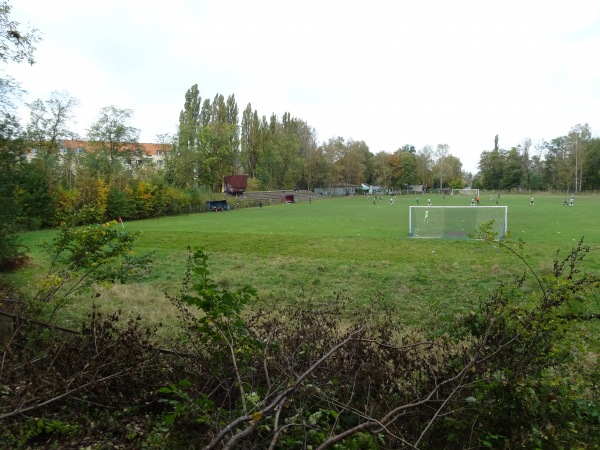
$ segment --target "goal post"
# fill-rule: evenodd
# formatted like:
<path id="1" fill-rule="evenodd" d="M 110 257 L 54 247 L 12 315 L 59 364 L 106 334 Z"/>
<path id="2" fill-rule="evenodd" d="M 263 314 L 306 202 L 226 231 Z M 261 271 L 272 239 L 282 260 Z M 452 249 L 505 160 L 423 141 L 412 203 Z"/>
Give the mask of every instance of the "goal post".
<path id="1" fill-rule="evenodd" d="M 508 210 L 507 206 L 409 206 L 409 236 L 417 238 L 441 238 L 466 239 L 476 235 L 481 225 L 485 223 L 490 224 L 490 231 L 497 233 L 498 240 L 507 236 L 507 218 Z"/>
<path id="2" fill-rule="evenodd" d="M 461 189 L 452 189 L 452 195 L 465 195 L 475 197 L 479 197 L 480 191 L 479 193 L 479 189 L 476 189 L 465 188 Z"/>

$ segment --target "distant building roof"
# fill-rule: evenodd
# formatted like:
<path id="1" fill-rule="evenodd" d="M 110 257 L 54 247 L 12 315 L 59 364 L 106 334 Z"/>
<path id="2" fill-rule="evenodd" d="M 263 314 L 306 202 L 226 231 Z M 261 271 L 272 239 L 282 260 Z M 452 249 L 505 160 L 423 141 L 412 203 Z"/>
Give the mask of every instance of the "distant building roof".
<path id="1" fill-rule="evenodd" d="M 162 154 L 159 152 L 169 151 L 173 148 L 171 144 L 143 143 L 139 143 L 135 144 L 144 151 L 143 152 L 149 156 L 158 156 Z M 80 140 L 62 140 L 60 144 L 63 148 L 73 149 L 82 148 L 89 152 L 91 145 L 90 141 Z"/>

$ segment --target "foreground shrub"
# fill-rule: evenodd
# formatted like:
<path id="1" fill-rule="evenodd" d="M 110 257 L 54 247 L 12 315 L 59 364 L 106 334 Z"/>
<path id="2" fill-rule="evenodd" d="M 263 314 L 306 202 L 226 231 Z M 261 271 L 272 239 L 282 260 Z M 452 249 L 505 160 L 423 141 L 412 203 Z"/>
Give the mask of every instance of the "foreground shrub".
<path id="1" fill-rule="evenodd" d="M 130 233 L 118 228 L 116 220 L 99 225 L 92 225 L 76 228 L 63 223 L 58 234 L 51 241 L 43 244 L 43 248 L 51 260 L 49 269 L 39 283 L 37 294 L 25 303 L 25 313 L 31 316 L 43 316 L 50 322 L 59 310 L 64 307 L 78 295 L 85 292 L 92 286 L 103 286 L 117 282 L 123 283 L 133 280 L 150 269 L 152 262 L 152 254 L 135 256 L 132 251 L 138 233 Z"/>
<path id="2" fill-rule="evenodd" d="M 598 277 L 580 273 L 577 267 L 587 250 L 581 243 L 562 261 L 555 260 L 554 272 L 543 281 L 538 279 L 540 290 L 533 293 L 523 287 L 525 276 L 502 286 L 477 310 L 433 330 L 402 329 L 392 316 L 382 317 L 364 310 L 351 320 L 343 319 L 341 298 L 325 306 L 302 301 L 275 311 L 260 311 L 246 318 L 242 316 L 242 307 L 253 300 L 252 290 L 231 292 L 219 289 L 208 275 L 205 254 L 197 251 L 191 259 L 190 271 L 198 282 L 175 301 L 186 321 L 189 341 L 199 358 L 195 371 L 162 390 L 174 409 L 164 417 L 170 433 L 180 434 L 206 448 L 322 448 L 344 446 L 442 448 L 540 446 L 568 447 L 586 445 L 599 436 L 598 401 L 594 382 L 568 382 L 567 373 L 580 379 L 598 379 L 597 365 L 582 366 L 573 358 L 569 334 L 572 321 L 561 317 L 572 302 L 582 301 L 598 287 Z"/>
<path id="3" fill-rule="evenodd" d="M 230 292 L 211 279 L 206 255 L 200 251 L 191 252 L 182 293 L 170 299 L 180 310 L 182 335 L 168 352 L 150 346 L 152 331 L 141 331 L 134 321 L 118 327 L 118 315 L 103 316 L 94 311 L 78 336 L 65 337 L 20 326 L 4 344 L 4 362 L 0 377 L 7 401 L 0 409 L 0 439 L 18 446 L 41 447 L 52 444 L 67 448 L 111 440 L 112 444 L 135 448 L 257 448 L 276 449 L 305 448 L 516 448 L 590 448 L 600 440 L 596 354 L 571 335 L 577 321 L 576 306 L 590 300 L 598 286 L 598 277 L 579 270 L 587 249 L 581 243 L 543 279 L 533 278 L 539 289 L 532 292 L 525 276 L 504 284 L 475 310 L 429 329 L 406 328 L 377 301 L 348 317 L 346 299 L 339 295 L 325 305 L 301 298 L 295 304 L 275 305 L 267 312 L 255 306 L 256 294 L 250 287 Z"/>

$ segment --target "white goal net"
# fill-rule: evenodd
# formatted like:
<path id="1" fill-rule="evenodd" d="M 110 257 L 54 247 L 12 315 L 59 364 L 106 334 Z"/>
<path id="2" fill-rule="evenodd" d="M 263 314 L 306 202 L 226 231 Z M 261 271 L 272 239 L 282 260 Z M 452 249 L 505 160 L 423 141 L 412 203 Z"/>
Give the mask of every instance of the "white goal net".
<path id="1" fill-rule="evenodd" d="M 480 191 L 479 193 L 479 189 L 452 189 L 452 195 L 461 195 L 475 197 L 479 197 Z"/>
<path id="2" fill-rule="evenodd" d="M 476 237 L 480 228 L 484 223 L 491 224 L 489 231 L 497 233 L 496 239 L 505 238 L 507 231 L 507 218 L 508 210 L 507 206 L 409 206 L 409 235 L 416 238 L 444 238 L 465 239 L 471 237 Z"/>

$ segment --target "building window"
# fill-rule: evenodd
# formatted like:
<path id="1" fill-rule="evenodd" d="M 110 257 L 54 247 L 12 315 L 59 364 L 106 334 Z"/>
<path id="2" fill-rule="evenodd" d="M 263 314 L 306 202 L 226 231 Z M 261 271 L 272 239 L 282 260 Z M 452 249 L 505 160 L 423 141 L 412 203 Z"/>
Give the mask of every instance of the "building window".
<path id="1" fill-rule="evenodd" d="M 77 147 L 76 150 L 76 154 L 79 155 L 83 154 L 84 151 L 82 147 Z"/>
<path id="2" fill-rule="evenodd" d="M 157 166 L 160 168 L 164 167 L 163 166 L 163 160 L 158 160 L 157 162 Z"/>
<path id="3" fill-rule="evenodd" d="M 163 151 L 161 150 L 157 150 L 157 156 L 161 156 L 163 155 Z"/>

